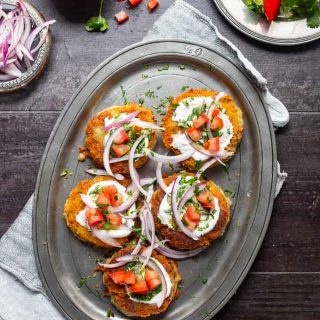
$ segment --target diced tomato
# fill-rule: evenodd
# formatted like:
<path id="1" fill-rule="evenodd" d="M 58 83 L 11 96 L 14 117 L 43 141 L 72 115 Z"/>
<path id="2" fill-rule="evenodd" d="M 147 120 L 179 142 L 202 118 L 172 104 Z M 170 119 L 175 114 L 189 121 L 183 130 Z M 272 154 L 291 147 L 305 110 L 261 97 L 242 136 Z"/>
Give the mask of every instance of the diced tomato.
<path id="1" fill-rule="evenodd" d="M 117 193 L 110 195 L 110 198 L 112 207 L 116 207 L 122 204 L 123 202 L 123 197 L 118 191 Z"/>
<path id="2" fill-rule="evenodd" d="M 103 189 L 103 193 L 106 195 L 112 195 L 118 192 L 117 188 L 113 185 L 109 185 L 111 186 L 105 186 Z"/>
<path id="3" fill-rule="evenodd" d="M 124 284 L 131 285 L 135 284 L 136 280 L 136 278 L 133 272 L 131 271 L 120 270 L 110 273 L 110 276 L 114 283 L 117 284 Z"/>
<path id="4" fill-rule="evenodd" d="M 264 8 L 265 14 L 269 22 L 273 21 L 277 17 L 279 10 L 281 2 L 281 0 L 264 0 Z"/>
<path id="5" fill-rule="evenodd" d="M 111 212 L 106 214 L 107 220 L 108 218 L 111 224 L 112 225 L 116 226 L 120 226 L 122 222 L 122 217 L 119 215 L 115 213 L 111 213 Z"/>
<path id="6" fill-rule="evenodd" d="M 131 293 L 140 294 L 142 295 L 148 293 L 149 289 L 145 280 L 139 280 L 132 286 L 127 290 Z"/>
<path id="7" fill-rule="evenodd" d="M 159 279 L 160 281 L 160 277 L 158 273 L 159 272 L 150 269 L 146 269 L 145 274 L 145 279 L 147 282 L 153 279 Z"/>
<path id="8" fill-rule="evenodd" d="M 218 152 L 220 148 L 220 144 L 219 137 L 215 137 L 208 140 L 204 143 L 204 148 L 213 153 L 217 153 Z"/>
<path id="9" fill-rule="evenodd" d="M 129 0 L 130 4 L 134 7 L 138 5 L 142 0 Z"/>
<path id="10" fill-rule="evenodd" d="M 189 127 L 186 131 L 190 138 L 194 141 L 195 141 L 195 142 L 200 140 L 201 136 L 201 131 L 199 129 L 192 127 L 190 129 Z"/>
<path id="11" fill-rule="evenodd" d="M 111 203 L 109 195 L 104 194 L 106 193 L 101 193 L 98 197 L 96 201 L 97 206 L 103 208 L 108 206 L 112 204 Z"/>
<path id="12" fill-rule="evenodd" d="M 124 155 L 129 152 L 130 148 L 130 146 L 123 144 L 121 145 L 113 145 L 112 148 L 117 157 L 122 157 Z"/>
<path id="13" fill-rule="evenodd" d="M 121 11 L 117 13 L 116 12 L 115 17 L 116 21 L 120 24 L 126 21 L 126 19 L 127 21 L 129 17 L 125 11 Z"/>
<path id="14" fill-rule="evenodd" d="M 216 116 L 217 117 L 214 117 L 210 126 L 211 130 L 216 131 L 222 129 L 224 125 L 224 123 L 222 119 L 220 117 Z"/>
<path id="15" fill-rule="evenodd" d="M 128 135 L 125 130 L 122 130 L 114 139 L 114 143 L 118 145 L 124 144 L 125 143 L 129 141 L 130 140 Z"/>
<path id="16" fill-rule="evenodd" d="M 157 0 L 149 0 L 148 5 L 148 10 L 150 13 L 159 5 L 159 1 Z"/>
<path id="17" fill-rule="evenodd" d="M 153 290 L 157 288 L 161 283 L 161 280 L 159 279 L 152 279 L 148 281 L 147 282 L 147 283 L 149 290 Z"/>
<path id="18" fill-rule="evenodd" d="M 201 215 L 196 209 L 193 205 L 189 205 L 187 208 L 186 212 L 186 216 L 190 219 L 189 220 L 197 222 L 200 220 Z"/>
<path id="19" fill-rule="evenodd" d="M 193 121 L 193 127 L 195 128 L 199 128 L 203 125 L 209 121 L 209 120 L 208 116 L 204 113 L 200 115 L 197 119 Z"/>
<path id="20" fill-rule="evenodd" d="M 194 230 L 197 227 L 198 223 L 198 222 L 193 221 L 189 219 L 187 215 L 185 214 L 183 217 L 183 218 L 187 225 L 188 229 L 192 230 L 190 231 Z"/>
<path id="21" fill-rule="evenodd" d="M 213 118 L 217 116 L 219 114 L 220 110 L 218 108 L 214 108 L 212 112 L 212 116 Z"/>
<path id="22" fill-rule="evenodd" d="M 205 190 L 201 192 L 199 196 L 197 196 L 197 200 L 201 203 L 204 208 L 209 209 L 213 209 L 215 207 L 214 202 L 214 197 L 212 193 L 207 190 Z"/>
<path id="23" fill-rule="evenodd" d="M 86 215 L 87 221 L 89 226 L 93 226 L 96 225 L 101 222 L 104 222 L 104 218 L 102 212 L 102 210 L 97 208 L 93 208 L 91 209 L 86 209 Z"/>

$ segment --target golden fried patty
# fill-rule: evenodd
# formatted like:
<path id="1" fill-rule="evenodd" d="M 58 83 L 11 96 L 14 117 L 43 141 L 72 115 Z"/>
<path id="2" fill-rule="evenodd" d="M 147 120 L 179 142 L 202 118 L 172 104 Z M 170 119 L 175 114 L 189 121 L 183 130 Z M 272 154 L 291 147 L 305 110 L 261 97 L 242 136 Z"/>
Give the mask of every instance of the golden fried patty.
<path id="1" fill-rule="evenodd" d="M 156 305 L 140 303 L 130 300 L 125 287 L 115 284 L 109 275 L 118 269 L 106 269 L 102 267 L 97 267 L 98 270 L 103 272 L 103 282 L 106 287 L 106 295 L 110 295 L 113 304 L 124 314 L 129 317 L 135 317 L 144 318 L 164 312 L 174 300 L 178 297 L 179 293 L 178 285 L 181 280 L 181 276 L 178 269 L 177 263 L 154 251 L 152 257 L 159 261 L 165 268 L 172 282 L 172 289 L 169 297 L 164 302 L 159 309 Z M 129 254 L 133 251 L 134 247 L 127 247 L 120 250 L 107 260 L 107 263 L 116 262 L 116 258 Z"/>
<path id="2" fill-rule="evenodd" d="M 220 209 L 220 213 L 218 221 L 216 225 L 213 230 L 202 236 L 196 241 L 185 235 L 183 232 L 174 230 L 165 225 L 161 224 L 158 218 L 157 218 L 159 211 L 160 206 L 165 194 L 162 189 L 157 189 L 153 194 L 151 201 L 151 207 L 155 222 L 155 226 L 158 233 L 165 239 L 169 240 L 168 245 L 174 249 L 183 250 L 190 250 L 210 245 L 210 243 L 219 237 L 223 234 L 230 220 L 230 211 L 231 201 L 225 196 L 223 192 L 216 184 L 211 181 L 208 181 L 208 190 L 212 192 L 214 196 L 218 198 Z M 164 179 L 165 184 L 168 186 L 177 178 L 178 174 L 173 175 Z"/>
<path id="3" fill-rule="evenodd" d="M 155 123 L 155 119 L 152 111 L 146 108 L 137 105 L 133 103 L 127 105 L 121 106 L 114 106 L 106 109 L 100 112 L 90 120 L 85 129 L 85 135 L 86 133 L 85 142 L 86 146 L 96 166 L 103 167 L 103 154 L 104 148 L 103 141 L 105 136 L 107 132 L 103 130 L 104 126 L 104 118 L 112 118 L 117 115 L 121 113 L 131 113 L 139 110 L 140 112 L 137 116 L 140 120 L 152 123 Z M 123 162 L 114 163 L 110 165 L 112 171 L 116 173 L 122 173 L 124 174 L 129 173 L 128 165 L 128 161 L 121 161 Z M 148 145 L 149 149 L 154 149 L 156 143 L 156 139 L 157 135 L 154 131 Z M 142 157 L 135 161 L 134 166 L 137 168 L 141 167 L 148 159 L 147 157 Z M 140 128 L 136 128 L 136 132 L 140 130 Z M 112 157 L 110 155 L 110 160 Z"/>
<path id="4" fill-rule="evenodd" d="M 90 187 L 96 183 L 102 181 L 113 180 L 117 181 L 111 177 L 107 176 L 103 177 L 99 176 L 93 179 L 89 179 L 80 181 L 75 188 L 71 191 L 67 200 L 64 207 L 64 215 L 68 226 L 77 238 L 87 243 L 97 247 L 104 248 L 113 248 L 108 245 L 92 235 L 90 231 L 86 228 L 77 223 L 76 216 L 79 212 L 85 208 L 85 205 L 81 199 L 80 193 L 86 194 Z M 123 245 L 128 241 L 128 238 L 121 238 L 116 240 Z M 127 180 L 118 181 L 118 182 L 126 187 L 131 183 Z"/>
<path id="5" fill-rule="evenodd" d="M 173 139 L 173 135 L 183 132 L 184 128 L 179 127 L 177 122 L 172 120 L 173 112 L 173 105 L 177 104 L 185 99 L 195 97 L 215 97 L 219 92 L 204 90 L 206 89 L 190 89 L 177 97 L 172 99 L 167 112 L 163 119 L 162 125 L 165 129 L 163 136 L 163 142 L 165 147 L 176 154 L 180 154 L 181 152 L 171 146 Z M 233 136 L 229 145 L 226 149 L 226 151 L 235 152 L 239 143 L 240 143 L 243 133 L 244 129 L 244 125 L 242 111 L 235 104 L 231 96 L 227 95 L 219 100 L 219 102 L 226 112 L 233 126 Z M 196 161 L 192 158 L 184 160 L 183 165 L 187 170 L 191 171 L 195 171 L 196 167 Z M 222 159 L 225 163 L 232 157 L 229 157 Z M 218 161 L 217 163 L 214 165 L 218 165 Z"/>

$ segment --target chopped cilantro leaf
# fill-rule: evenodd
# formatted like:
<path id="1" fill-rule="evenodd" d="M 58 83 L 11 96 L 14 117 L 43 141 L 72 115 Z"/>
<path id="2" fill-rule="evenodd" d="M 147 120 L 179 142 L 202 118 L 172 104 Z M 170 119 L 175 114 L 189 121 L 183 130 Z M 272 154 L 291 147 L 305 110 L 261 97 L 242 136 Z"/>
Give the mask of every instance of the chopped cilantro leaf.
<path id="1" fill-rule="evenodd" d="M 228 189 L 225 189 L 224 192 L 225 195 L 230 198 L 233 197 L 234 197 L 235 194 L 236 193 Z"/>
<path id="2" fill-rule="evenodd" d="M 181 64 L 179 64 L 178 67 L 181 71 L 182 70 L 186 69 L 185 65 Z"/>
<path id="3" fill-rule="evenodd" d="M 188 86 L 182 86 L 180 90 L 182 92 L 183 92 L 190 87 Z"/>
<path id="4" fill-rule="evenodd" d="M 169 64 L 167 64 L 162 67 L 157 70 L 159 71 L 165 71 L 169 69 Z"/>
<path id="5" fill-rule="evenodd" d="M 151 98 L 155 98 L 154 91 L 149 90 L 145 92 L 145 96 Z"/>

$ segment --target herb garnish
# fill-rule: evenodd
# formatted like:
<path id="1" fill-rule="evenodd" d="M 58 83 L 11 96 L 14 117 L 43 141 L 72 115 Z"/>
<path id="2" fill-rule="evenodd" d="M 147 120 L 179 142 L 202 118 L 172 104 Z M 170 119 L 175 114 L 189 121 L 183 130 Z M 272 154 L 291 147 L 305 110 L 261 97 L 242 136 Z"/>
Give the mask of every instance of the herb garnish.
<path id="1" fill-rule="evenodd" d="M 77 287 L 80 288 L 89 280 L 90 280 L 96 277 L 97 275 L 97 273 L 95 272 L 91 275 L 85 276 L 81 277 L 81 278 Z"/>
<path id="2" fill-rule="evenodd" d="M 102 32 L 107 31 L 105 30 L 109 29 L 109 25 L 107 19 L 103 18 L 101 15 L 104 2 L 104 0 L 100 0 L 100 5 L 99 14 L 100 15 L 91 17 L 85 24 L 85 30 L 89 32 L 95 31 L 96 30 Z"/>
<path id="3" fill-rule="evenodd" d="M 178 67 L 181 71 L 182 70 L 186 69 L 185 65 L 179 64 Z"/>
<path id="4" fill-rule="evenodd" d="M 145 96 L 151 98 L 155 98 L 154 91 L 149 90 L 145 92 Z"/>
<path id="5" fill-rule="evenodd" d="M 69 172 L 67 168 L 65 168 L 61 171 L 60 175 L 61 177 L 65 177 L 66 176 L 70 173 Z"/>
<path id="6" fill-rule="evenodd" d="M 139 98 L 138 101 L 138 102 L 141 106 L 143 104 L 145 100 L 143 98 Z"/>
<path id="7" fill-rule="evenodd" d="M 184 92 L 185 90 L 189 88 L 189 86 L 182 86 L 180 90 L 180 92 Z"/>
<path id="8" fill-rule="evenodd" d="M 162 67 L 157 70 L 159 71 L 165 71 L 169 69 L 169 64 L 167 64 Z"/>
<path id="9" fill-rule="evenodd" d="M 126 97 L 126 92 L 123 86 L 121 85 L 120 84 L 122 98 L 124 99 L 124 103 L 125 105 L 129 104 L 129 102 L 127 98 Z"/>
<path id="10" fill-rule="evenodd" d="M 108 318 L 114 317 L 114 313 L 110 310 L 107 310 L 106 315 L 107 319 Z"/>
<path id="11" fill-rule="evenodd" d="M 233 198 L 235 194 L 236 193 L 228 189 L 225 189 L 224 192 L 225 195 L 230 198 L 232 197 Z"/>

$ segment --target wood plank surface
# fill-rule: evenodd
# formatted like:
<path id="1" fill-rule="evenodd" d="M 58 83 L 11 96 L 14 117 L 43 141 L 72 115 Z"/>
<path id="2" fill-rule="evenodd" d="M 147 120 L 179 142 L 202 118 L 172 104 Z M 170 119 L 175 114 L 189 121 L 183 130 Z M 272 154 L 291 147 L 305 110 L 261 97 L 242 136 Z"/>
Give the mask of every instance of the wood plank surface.
<path id="1" fill-rule="evenodd" d="M 229 25 L 216 9 L 212 0 L 186 0 L 191 4 L 210 17 L 219 28 L 222 34 L 237 45 L 267 79 L 270 91 L 283 101 L 290 111 L 291 120 L 288 126 L 279 130 L 276 135 L 277 139 L 278 158 L 283 168 L 289 175 L 280 196 L 276 199 L 270 225 L 264 242 L 251 271 L 236 294 L 217 316 L 216 319 L 299 320 L 320 320 L 320 235 L 319 231 L 320 219 L 320 105 L 319 101 L 320 79 L 320 66 L 319 61 L 320 41 L 299 47 L 281 48 L 262 44 L 246 37 Z M 47 18 L 57 18 L 57 23 L 52 27 L 53 47 L 49 64 L 45 72 L 39 80 L 20 92 L 0 96 L 0 174 L 1 178 L 0 195 L 0 237 L 6 231 L 17 216 L 34 189 L 38 170 L 46 142 L 57 118 L 70 97 L 92 69 L 105 59 L 119 50 L 129 45 L 142 40 L 155 20 L 170 6 L 173 0 L 161 0 L 160 5 L 153 14 L 148 14 L 145 3 L 134 10 L 126 8 L 131 18 L 124 25 L 118 26 L 113 19 L 113 14 L 128 5 L 122 1 L 107 0 L 104 13 L 110 20 L 110 30 L 104 34 L 84 32 L 84 22 L 98 11 L 98 1 L 80 0 L 76 1 L 54 0 L 49 1 L 33 0 L 33 2 Z"/>

